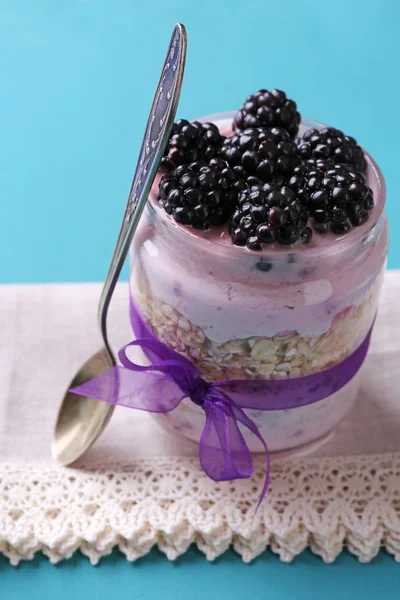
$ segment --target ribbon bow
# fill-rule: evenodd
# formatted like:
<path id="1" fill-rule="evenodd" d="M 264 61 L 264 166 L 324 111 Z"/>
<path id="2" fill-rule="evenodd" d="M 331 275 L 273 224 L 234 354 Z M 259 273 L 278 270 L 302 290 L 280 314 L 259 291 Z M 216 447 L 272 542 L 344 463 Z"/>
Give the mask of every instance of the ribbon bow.
<path id="1" fill-rule="evenodd" d="M 72 389 L 74 393 L 86 395 L 110 403 L 155 413 L 167 413 L 175 409 L 183 399 L 188 398 L 203 409 L 206 419 L 199 445 L 199 457 L 202 468 L 209 477 L 216 481 L 249 478 L 253 475 L 253 464 L 251 454 L 237 423 L 240 423 L 248 429 L 259 439 L 265 450 L 267 463 L 266 475 L 259 502 L 263 499 L 268 488 L 270 476 L 270 464 L 267 446 L 257 427 L 238 404 L 222 389 L 224 382 L 210 383 L 204 380 L 195 366 L 187 359 L 166 346 L 160 350 L 160 341 L 151 339 L 137 339 L 122 347 L 118 354 L 122 367 L 116 366 L 92 380 Z M 150 365 L 138 365 L 127 357 L 127 349 L 139 346 L 151 361 Z"/>

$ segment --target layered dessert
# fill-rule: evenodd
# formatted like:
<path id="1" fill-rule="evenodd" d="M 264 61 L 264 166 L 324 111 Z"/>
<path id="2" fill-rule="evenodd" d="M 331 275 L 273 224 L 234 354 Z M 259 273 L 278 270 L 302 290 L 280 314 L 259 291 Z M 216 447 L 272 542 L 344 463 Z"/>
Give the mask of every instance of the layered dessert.
<path id="1" fill-rule="evenodd" d="M 384 181 L 376 163 L 354 140 L 340 131 L 300 117 L 295 104 L 282 92 L 261 90 L 248 98 L 238 112 L 218 115 L 190 123 L 183 119 L 174 125 L 168 147 L 133 245 L 130 285 L 132 296 L 146 323 L 161 341 L 192 361 L 206 381 L 237 380 L 283 380 L 317 374 L 344 360 L 362 343 L 373 325 L 387 252 L 388 234 L 383 210 L 385 199 Z M 325 435 L 337 425 L 355 401 L 362 377 L 362 369 L 340 390 L 312 405 L 282 410 L 247 410 L 272 452 L 299 446 Z M 198 442 L 204 423 L 203 410 L 187 399 L 169 414 L 157 417 L 174 430 Z M 244 433 L 251 451 L 260 449 L 252 438 Z"/>

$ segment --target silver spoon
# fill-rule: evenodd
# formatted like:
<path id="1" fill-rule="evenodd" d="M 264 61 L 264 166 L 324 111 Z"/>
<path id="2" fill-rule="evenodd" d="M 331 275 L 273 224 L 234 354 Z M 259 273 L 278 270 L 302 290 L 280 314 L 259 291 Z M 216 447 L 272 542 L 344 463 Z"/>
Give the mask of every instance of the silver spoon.
<path id="1" fill-rule="evenodd" d="M 177 108 L 183 77 L 186 55 L 186 31 L 183 25 L 177 24 L 174 28 L 165 61 L 154 97 L 144 137 L 123 220 L 116 245 L 100 298 L 98 310 L 98 318 L 104 346 L 81 367 L 71 383 L 68 389 L 75 387 L 95 377 L 116 364 L 108 339 L 106 326 L 108 310 L 113 293 L 153 182 L 169 136 Z M 102 432 L 110 419 L 115 406 L 66 391 L 57 419 L 52 447 L 52 455 L 60 464 L 67 465 L 78 459 L 94 442 Z"/>

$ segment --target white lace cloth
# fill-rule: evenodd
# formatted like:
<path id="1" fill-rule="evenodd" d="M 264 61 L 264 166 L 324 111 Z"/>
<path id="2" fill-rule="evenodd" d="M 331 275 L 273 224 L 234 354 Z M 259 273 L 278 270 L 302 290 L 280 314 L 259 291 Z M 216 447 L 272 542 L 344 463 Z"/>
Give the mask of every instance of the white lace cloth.
<path id="1" fill-rule="evenodd" d="M 269 547 L 287 562 L 308 546 L 329 563 L 347 546 L 363 563 L 372 559 L 382 546 L 400 562 L 400 370 L 398 364 L 400 348 L 400 272 L 390 271 L 387 275 L 360 396 L 355 409 L 327 441 L 303 451 L 309 455 L 289 454 L 273 458 L 269 493 L 256 514 L 255 509 L 265 473 L 263 457 L 256 457 L 253 479 L 216 484 L 206 477 L 198 464 L 196 444 L 169 435 L 145 413 L 119 408 L 103 435 L 72 470 L 53 465 L 49 448 L 55 419 L 62 393 L 74 371 L 100 344 L 95 315 L 100 286 L 96 284 L 0 286 L 2 342 L 0 352 L 0 550 L 14 565 L 42 550 L 54 563 L 79 549 L 95 563 L 117 545 L 130 561 L 147 553 L 155 544 L 172 560 L 195 542 L 211 561 L 231 546 L 248 562 Z M 118 286 L 110 321 L 113 340 L 118 347 L 131 336 L 127 316 L 127 286 Z"/>

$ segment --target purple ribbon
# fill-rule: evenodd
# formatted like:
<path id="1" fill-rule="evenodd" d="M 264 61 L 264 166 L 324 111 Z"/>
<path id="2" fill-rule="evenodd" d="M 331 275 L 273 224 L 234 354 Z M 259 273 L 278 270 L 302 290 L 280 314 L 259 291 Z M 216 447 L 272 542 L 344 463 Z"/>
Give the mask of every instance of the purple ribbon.
<path id="1" fill-rule="evenodd" d="M 267 466 L 265 479 L 258 505 L 262 501 L 268 488 L 270 476 L 270 462 L 267 446 L 256 425 L 246 414 L 243 409 L 270 410 L 282 410 L 304 406 L 317 402 L 338 391 L 356 374 L 364 360 L 369 346 L 372 328 L 360 346 L 347 358 L 335 366 L 313 375 L 285 380 L 227 380 L 210 383 L 203 379 L 193 363 L 158 340 L 144 322 L 135 304 L 131 299 L 131 323 L 137 339 L 124 346 L 119 352 L 119 358 L 122 365 L 109 369 L 94 379 L 72 389 L 74 393 L 85 395 L 108 403 L 155 413 L 166 413 L 175 409 L 184 398 L 188 398 L 205 411 L 206 420 L 199 444 L 199 457 L 202 468 L 209 477 L 216 481 L 250 478 L 253 473 L 252 457 L 239 427 L 239 423 L 251 431 L 260 441 L 265 451 Z M 139 346 L 151 363 L 147 365 L 140 365 L 131 361 L 126 354 L 127 348 Z"/>

